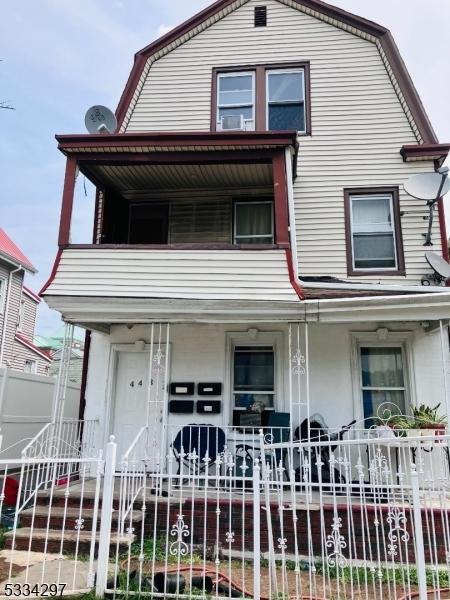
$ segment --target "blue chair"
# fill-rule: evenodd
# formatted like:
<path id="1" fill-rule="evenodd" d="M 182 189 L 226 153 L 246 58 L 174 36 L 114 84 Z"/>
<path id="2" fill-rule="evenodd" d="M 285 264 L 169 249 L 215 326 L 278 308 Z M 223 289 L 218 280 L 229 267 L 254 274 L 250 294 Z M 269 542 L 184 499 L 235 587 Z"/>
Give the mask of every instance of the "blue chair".
<path id="1" fill-rule="evenodd" d="M 264 430 L 265 441 L 268 443 L 279 444 L 288 442 L 290 438 L 290 414 L 283 412 L 271 412 L 268 416 L 267 424 Z M 289 481 L 289 467 L 286 465 L 287 449 L 274 449 L 269 457 L 266 456 L 266 460 L 270 457 L 274 469 L 281 464 L 285 469 L 285 476 Z"/>

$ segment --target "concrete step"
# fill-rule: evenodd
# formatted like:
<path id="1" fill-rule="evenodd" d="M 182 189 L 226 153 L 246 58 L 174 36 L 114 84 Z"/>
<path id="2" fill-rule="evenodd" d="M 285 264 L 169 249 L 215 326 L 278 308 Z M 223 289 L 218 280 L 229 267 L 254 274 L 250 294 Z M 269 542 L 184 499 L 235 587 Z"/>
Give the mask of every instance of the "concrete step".
<path id="1" fill-rule="evenodd" d="M 12 531 L 9 531 L 4 534 L 5 540 L 5 549 L 12 549 L 13 539 L 14 541 L 14 550 L 26 550 L 30 549 L 35 552 L 45 552 L 49 554 L 59 553 L 66 554 L 88 555 L 90 553 L 92 533 L 89 531 L 58 530 L 48 529 L 50 530 L 25 527 L 16 529 L 15 539 Z M 111 538 L 110 554 L 114 556 L 119 543 L 119 552 L 123 552 L 128 548 L 129 544 L 134 542 L 136 538 L 136 534 L 120 536 L 112 533 Z M 95 552 L 97 552 L 99 537 L 98 532 L 95 537 Z"/>
<path id="2" fill-rule="evenodd" d="M 83 531 L 91 531 L 94 515 L 94 509 L 85 507 L 84 503 L 80 510 L 80 506 L 55 506 L 39 505 L 23 510 L 20 515 L 20 522 L 22 527 L 33 527 L 33 529 L 46 529 L 47 527 L 59 530 L 63 528 L 67 531 L 74 531 L 80 524 Z M 140 526 L 142 519 L 142 512 L 134 510 L 132 516 L 127 515 L 127 527 L 131 523 L 136 527 Z M 117 510 L 113 510 L 112 517 L 112 521 L 113 529 L 117 528 L 119 514 Z M 101 509 L 99 509 L 97 517 L 97 530 L 100 527 Z"/>

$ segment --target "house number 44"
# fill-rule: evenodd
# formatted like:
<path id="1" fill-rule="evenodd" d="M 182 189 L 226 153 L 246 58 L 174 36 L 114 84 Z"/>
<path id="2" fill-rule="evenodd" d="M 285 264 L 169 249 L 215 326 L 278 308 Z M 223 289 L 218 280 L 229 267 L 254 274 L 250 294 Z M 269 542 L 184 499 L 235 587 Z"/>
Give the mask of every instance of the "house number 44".
<path id="1" fill-rule="evenodd" d="M 134 380 L 133 379 L 130 383 L 130 387 L 135 387 L 135 385 L 141 386 L 143 385 L 143 381 L 141 379 L 136 385 Z"/>

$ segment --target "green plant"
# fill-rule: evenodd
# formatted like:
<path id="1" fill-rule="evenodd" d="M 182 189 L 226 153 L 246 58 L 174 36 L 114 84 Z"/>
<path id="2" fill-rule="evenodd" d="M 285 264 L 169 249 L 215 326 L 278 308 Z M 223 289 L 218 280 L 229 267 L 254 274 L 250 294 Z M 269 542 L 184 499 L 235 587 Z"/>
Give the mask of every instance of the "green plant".
<path id="1" fill-rule="evenodd" d="M 438 411 L 440 407 L 440 403 L 433 407 L 427 406 L 424 404 L 422 404 L 418 407 L 413 407 L 412 411 L 415 425 L 418 428 L 429 425 L 443 424 L 447 422 L 447 418 L 444 416 L 439 416 Z"/>

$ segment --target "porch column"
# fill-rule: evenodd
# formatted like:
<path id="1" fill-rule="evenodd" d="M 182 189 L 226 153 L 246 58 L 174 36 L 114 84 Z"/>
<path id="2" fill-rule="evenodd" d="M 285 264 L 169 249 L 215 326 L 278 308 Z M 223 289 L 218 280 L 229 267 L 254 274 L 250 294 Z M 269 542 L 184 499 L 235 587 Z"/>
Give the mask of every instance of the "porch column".
<path id="1" fill-rule="evenodd" d="M 72 324 L 66 323 L 65 328 L 63 344 L 61 354 L 61 358 L 55 387 L 52 412 L 52 423 L 55 424 L 61 425 L 64 417 L 64 412 L 66 396 L 70 365 L 71 352 L 73 344 L 74 328 Z"/>
<path id="2" fill-rule="evenodd" d="M 69 244 L 70 242 L 70 234 L 73 206 L 73 202 L 77 172 L 77 159 L 71 156 L 67 158 L 66 168 L 63 191 L 58 242 L 60 248 Z"/>
<path id="3" fill-rule="evenodd" d="M 289 323 L 289 333 L 288 338 L 289 350 L 289 406 L 291 429 L 292 434 L 295 430 L 296 426 L 301 424 L 304 419 L 308 419 L 307 439 L 310 440 L 310 430 L 309 426 L 310 412 L 310 391 L 309 368 L 309 334 L 308 323 L 304 322 Z"/>
<path id="4" fill-rule="evenodd" d="M 274 204 L 275 214 L 275 243 L 284 247 L 289 248 L 290 241 L 289 232 L 288 196 L 287 191 L 285 160 L 285 153 L 282 151 L 275 154 L 272 161 L 273 167 Z"/>

